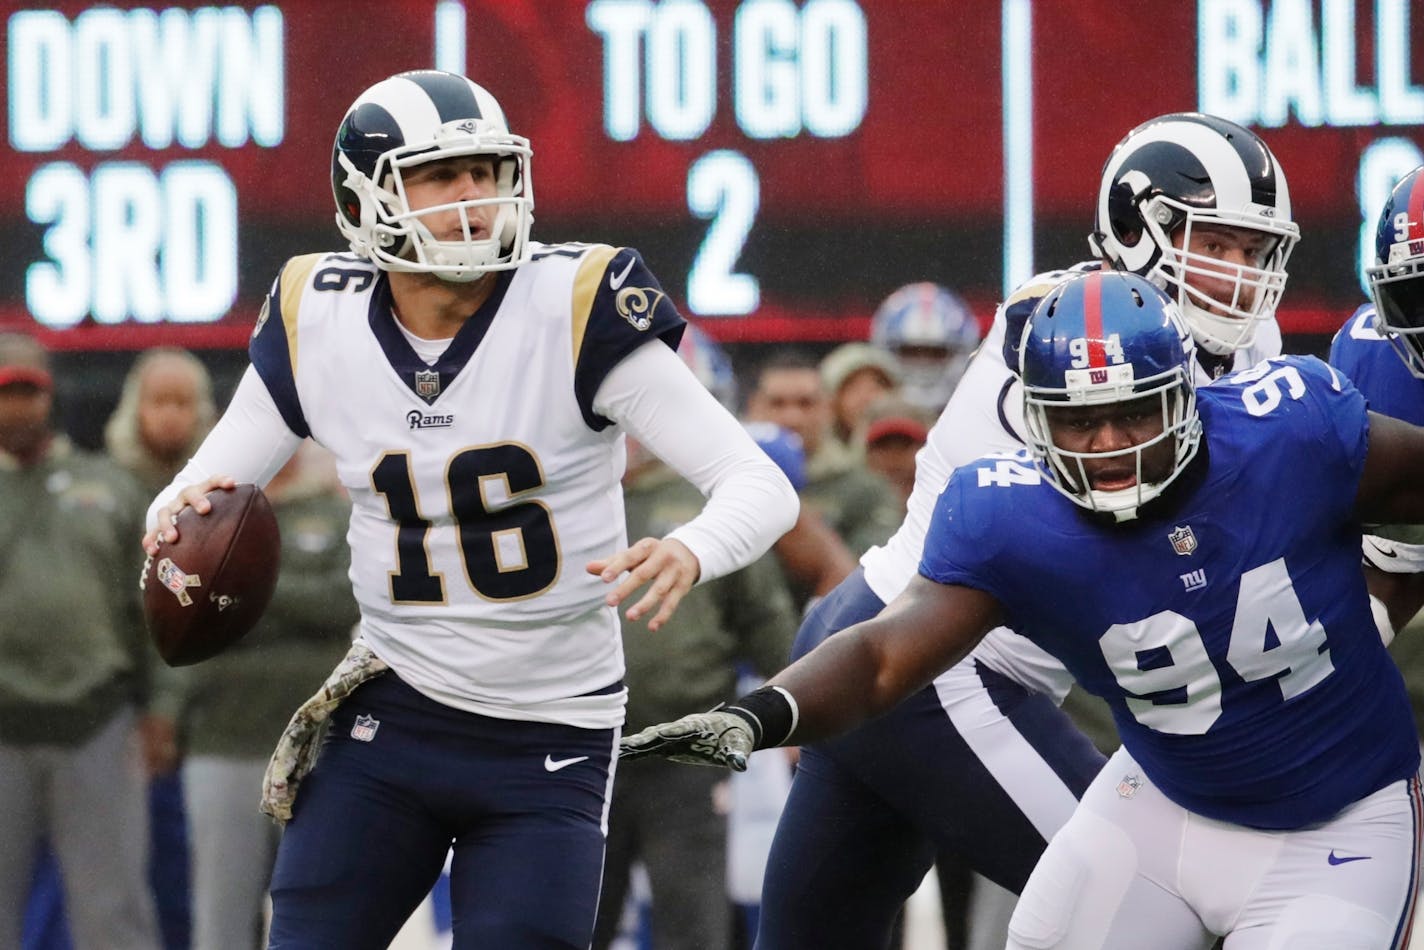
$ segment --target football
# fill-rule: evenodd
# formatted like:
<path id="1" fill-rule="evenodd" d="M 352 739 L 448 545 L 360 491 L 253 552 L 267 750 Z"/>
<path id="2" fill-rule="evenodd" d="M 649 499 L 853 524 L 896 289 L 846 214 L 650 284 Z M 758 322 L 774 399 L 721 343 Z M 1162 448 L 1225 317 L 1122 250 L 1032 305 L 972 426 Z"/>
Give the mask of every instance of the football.
<path id="1" fill-rule="evenodd" d="M 218 654 L 250 631 L 265 610 L 275 588 L 280 562 L 280 536 L 275 516 L 263 492 L 253 484 L 241 484 L 230 490 L 217 489 L 207 494 L 213 508 L 204 516 L 187 506 L 177 516 L 178 541 L 160 545 L 159 551 L 147 559 L 141 583 L 146 625 L 162 659 L 171 666 L 191 665 Z"/>

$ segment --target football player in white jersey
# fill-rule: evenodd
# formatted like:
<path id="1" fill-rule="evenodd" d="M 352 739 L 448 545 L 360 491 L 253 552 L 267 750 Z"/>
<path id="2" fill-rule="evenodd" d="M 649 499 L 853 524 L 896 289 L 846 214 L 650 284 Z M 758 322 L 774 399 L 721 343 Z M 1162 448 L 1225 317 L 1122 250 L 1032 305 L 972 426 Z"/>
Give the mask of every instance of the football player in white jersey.
<path id="1" fill-rule="evenodd" d="M 205 492 L 241 481 L 264 484 L 307 436 L 332 450 L 351 501 L 351 578 L 362 613 L 359 639 L 320 692 L 295 715 L 267 771 L 262 809 L 287 824 L 273 876 L 271 947 L 385 947 L 436 879 L 451 847 L 455 947 L 587 948 L 595 919 L 613 762 L 625 701 L 618 607 L 656 632 L 691 585 L 750 563 L 794 522 L 798 506 L 789 482 L 674 353 L 685 323 L 635 250 L 596 244 L 542 245 L 529 239 L 533 202 L 530 143 L 510 131 L 497 100 L 465 76 L 419 70 L 388 78 L 361 93 L 340 123 L 331 159 L 337 222 L 352 253 L 309 255 L 288 260 L 267 298 L 250 346 L 252 364 L 211 436 L 150 510 L 149 554 L 175 539 L 174 516 L 185 504 L 206 513 Z M 621 492 L 626 432 L 703 490 L 710 500 L 699 516 L 666 537 L 626 542 Z"/>
<path id="2" fill-rule="evenodd" d="M 1011 950 L 1203 950 L 1219 935 L 1232 950 L 1391 950 L 1407 944 L 1417 895 L 1423 809 L 1416 733 L 1404 684 L 1376 632 L 1358 556 L 1362 523 L 1424 521 L 1424 429 L 1372 412 L 1348 379 L 1313 357 L 1277 357 L 1208 385 L 1194 383 L 1195 342 L 1176 303 L 1135 274 L 1100 270 L 1061 283 L 1034 309 L 1021 340 L 1022 403 L 1030 450 L 989 455 L 957 469 L 936 502 L 917 575 L 881 614 L 851 627 L 726 708 L 649 728 L 623 741 L 623 753 L 742 768 L 753 748 L 826 739 L 907 698 L 998 624 L 1010 626 L 1063 661 L 1080 684 L 1109 703 L 1123 742 L 1048 847 L 1027 883 L 1008 931 Z M 976 823 L 985 819 L 956 796 L 937 804 Z"/>
<path id="3" fill-rule="evenodd" d="M 844 736 L 806 748 L 768 863 L 759 950 L 817 947 L 883 947 L 898 909 L 923 878 L 936 851 L 956 851 L 977 871 L 1016 894 L 1104 760 L 1057 706 L 1071 682 L 1062 664 L 1022 637 L 1002 628 L 987 636 L 972 655 L 892 711 Z M 1042 297 L 1077 272 L 1105 267 L 1137 271 L 1178 298 L 1199 345 L 1194 369 L 1201 383 L 1281 351 L 1274 310 L 1286 278 L 1285 266 L 1297 238 L 1284 174 L 1264 141 L 1236 124 L 1200 114 L 1171 114 L 1145 122 L 1120 141 L 1103 169 L 1092 245 L 1102 259 L 1032 278 L 1000 306 L 988 334 L 916 459 L 916 478 L 905 521 L 887 543 L 864 554 L 859 570 L 818 605 L 802 625 L 793 654 L 799 657 L 837 631 L 876 614 L 915 578 L 935 499 L 955 468 L 987 452 L 1017 450 L 1024 441 L 1016 347 L 1028 314 Z"/>

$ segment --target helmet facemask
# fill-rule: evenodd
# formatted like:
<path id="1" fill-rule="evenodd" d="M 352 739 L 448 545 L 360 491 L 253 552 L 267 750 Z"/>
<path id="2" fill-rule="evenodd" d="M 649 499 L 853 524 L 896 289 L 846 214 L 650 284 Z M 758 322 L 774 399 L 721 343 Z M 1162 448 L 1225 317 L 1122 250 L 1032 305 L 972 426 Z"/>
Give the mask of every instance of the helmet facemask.
<path id="1" fill-rule="evenodd" d="M 1211 353 L 1223 356 L 1252 345 L 1259 325 L 1272 319 L 1288 279 L 1286 264 L 1299 238 L 1299 228 L 1292 222 L 1273 221 L 1254 214 L 1213 209 L 1198 209 L 1158 194 L 1141 204 L 1140 211 L 1147 233 L 1158 252 L 1151 267 L 1142 274 L 1175 298 L 1198 344 Z M 1193 231 L 1203 225 L 1242 229 L 1266 234 L 1272 242 L 1261 267 L 1231 263 L 1190 250 Z M 1232 288 L 1229 299 L 1219 299 L 1192 284 L 1199 279 L 1229 284 Z M 1179 230 L 1179 244 L 1171 236 Z"/>
<path id="2" fill-rule="evenodd" d="M 1300 234 L 1293 220 L 1286 176 L 1268 146 L 1252 131 L 1227 119 L 1200 113 L 1173 113 L 1151 119 L 1129 132 L 1108 157 L 1100 182 L 1094 228 L 1088 239 L 1093 252 L 1116 269 L 1145 277 L 1175 300 L 1199 346 L 1222 357 L 1251 345 L 1261 322 L 1272 320 L 1285 285 L 1287 263 Z M 1192 237 L 1205 225 L 1249 231 L 1269 239 L 1267 255 L 1241 267 L 1190 250 Z M 1217 286 L 1211 293 L 1190 286 L 1194 281 Z"/>
<path id="3" fill-rule="evenodd" d="M 1102 385 L 1077 384 L 1071 374 L 1084 371 L 1069 371 L 1070 385 L 1061 389 L 1025 388 L 1025 422 L 1028 444 L 1040 461 L 1040 467 L 1051 485 L 1077 504 L 1092 511 L 1112 514 L 1119 522 L 1135 518 L 1140 507 L 1160 495 L 1185 469 L 1198 449 L 1201 432 L 1194 387 L 1183 367 L 1175 367 L 1166 373 L 1143 380 L 1132 380 L 1131 365 L 1110 368 L 1109 373 L 1115 378 Z M 1052 438 L 1050 415 L 1053 409 L 1068 406 L 1117 405 L 1155 396 L 1161 413 L 1161 432 L 1148 440 L 1123 449 L 1103 452 L 1076 452 L 1059 447 Z M 1134 486 L 1110 491 L 1092 489 L 1086 462 L 1126 457 L 1133 457 L 1136 479 Z M 1150 483 L 1144 472 L 1144 459 L 1149 450 L 1167 440 L 1173 440 L 1173 464 L 1166 475 Z"/>
<path id="4" fill-rule="evenodd" d="M 344 184 L 361 199 L 361 227 L 353 228 L 340 213 L 336 219 L 357 253 L 368 257 L 385 270 L 428 273 L 453 282 L 471 281 L 490 271 L 514 268 L 524 261 L 532 219 L 533 199 L 529 173 L 532 153 L 527 140 L 511 134 L 477 130 L 480 121 L 461 120 L 442 125 L 436 142 L 395 148 L 379 156 L 372 177 L 359 172 L 344 154 L 337 158 L 347 173 Z M 431 162 L 468 156 L 487 156 L 495 162 L 497 193 L 494 197 L 465 200 L 411 210 L 404 180 L 409 169 Z M 430 215 L 457 211 L 463 235 L 457 240 L 438 240 L 423 220 Z M 470 213 L 477 208 L 498 209 L 487 238 L 475 239 Z"/>

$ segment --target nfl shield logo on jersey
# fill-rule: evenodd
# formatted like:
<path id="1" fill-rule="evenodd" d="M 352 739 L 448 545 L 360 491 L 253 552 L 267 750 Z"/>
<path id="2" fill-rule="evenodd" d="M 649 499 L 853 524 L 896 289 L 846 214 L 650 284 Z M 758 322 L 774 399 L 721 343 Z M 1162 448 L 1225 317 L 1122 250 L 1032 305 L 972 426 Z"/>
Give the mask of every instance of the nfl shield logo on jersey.
<path id="1" fill-rule="evenodd" d="M 441 385 L 439 372 L 434 370 L 422 370 L 414 373 L 416 394 L 429 400 L 439 394 Z"/>
<path id="2" fill-rule="evenodd" d="M 1138 775 L 1133 774 L 1129 774 L 1124 776 L 1117 787 L 1117 792 L 1121 798 L 1126 799 L 1132 798 L 1142 786 L 1142 782 Z"/>
<path id="3" fill-rule="evenodd" d="M 1169 538 L 1176 554 L 1183 556 L 1192 554 L 1197 548 L 1197 541 L 1190 526 L 1179 526 L 1169 533 Z"/>
<path id="4" fill-rule="evenodd" d="M 351 732 L 352 738 L 365 742 L 372 741 L 381 723 L 373 717 L 357 714 Z"/>

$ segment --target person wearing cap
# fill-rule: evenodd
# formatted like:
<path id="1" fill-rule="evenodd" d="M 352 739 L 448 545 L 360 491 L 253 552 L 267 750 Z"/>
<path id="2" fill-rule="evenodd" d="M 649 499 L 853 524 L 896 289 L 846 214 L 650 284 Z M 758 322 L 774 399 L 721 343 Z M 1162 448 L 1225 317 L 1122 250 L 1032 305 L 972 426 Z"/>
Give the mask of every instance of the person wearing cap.
<path id="1" fill-rule="evenodd" d="M 864 448 L 867 467 L 892 485 L 900 501 L 902 515 L 914 486 L 916 454 L 928 439 L 929 426 L 922 410 L 903 398 L 888 396 L 875 401 L 867 407 L 864 420 Z"/>
<path id="2" fill-rule="evenodd" d="M 147 886 L 148 825 L 146 776 L 139 738 L 148 739 L 145 711 L 150 689 L 149 657 L 135 578 L 141 564 L 132 544 L 142 533 L 143 494 L 129 475 L 109 459 L 78 450 L 51 426 L 54 384 L 47 352 L 32 336 L 0 332 L 0 843 L 0 946 L 18 946 L 35 856 L 41 837 L 47 837 L 60 865 L 72 939 L 77 950 L 153 950 L 160 945 L 152 897 Z"/>
<path id="3" fill-rule="evenodd" d="M 869 407 L 878 400 L 897 394 L 902 378 L 901 367 L 893 354 L 878 345 L 861 342 L 849 342 L 838 347 L 822 359 L 819 367 L 823 386 L 830 399 L 832 434 L 843 444 L 859 451 L 857 435 Z"/>

